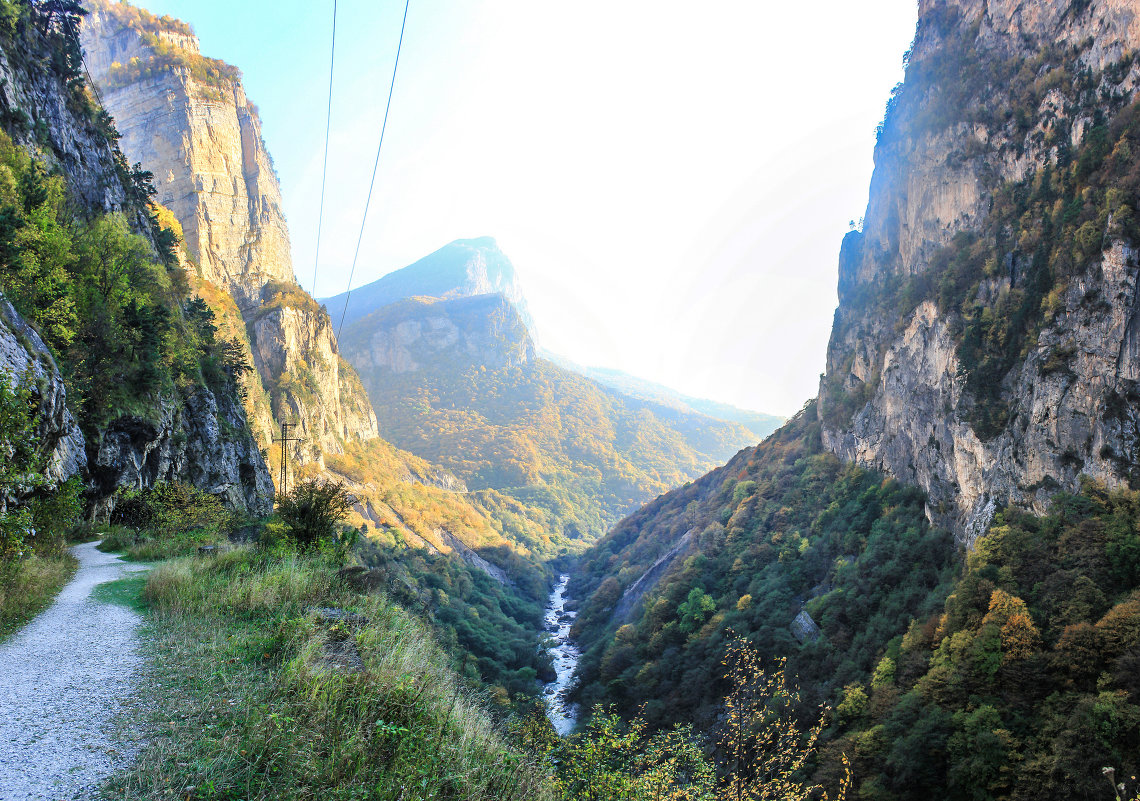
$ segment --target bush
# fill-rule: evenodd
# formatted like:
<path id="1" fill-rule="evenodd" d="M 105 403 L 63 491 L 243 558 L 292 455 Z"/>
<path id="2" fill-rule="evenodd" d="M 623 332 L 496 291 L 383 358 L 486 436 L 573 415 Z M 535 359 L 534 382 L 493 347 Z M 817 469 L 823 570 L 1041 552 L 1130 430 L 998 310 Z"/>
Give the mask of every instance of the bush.
<path id="1" fill-rule="evenodd" d="M 161 482 L 145 490 L 118 490 L 110 528 L 103 535 L 102 551 L 124 551 L 133 559 L 148 561 L 193 553 L 202 545 L 215 545 L 225 541 L 238 524 L 239 518 L 217 498 L 188 484 L 177 482 Z"/>
<path id="2" fill-rule="evenodd" d="M 36 446 L 38 441 L 33 428 L 33 400 L 25 377 L 14 382 L 6 372 L 0 371 L 0 560 L 15 560 L 23 557 L 33 530 L 33 521 L 28 509 L 14 506 L 20 498 L 42 482 L 38 470 L 40 466 Z"/>
<path id="3" fill-rule="evenodd" d="M 300 483 L 288 494 L 278 499 L 278 512 L 292 539 L 300 550 L 305 551 L 324 543 L 336 543 L 339 527 L 356 501 L 342 482 L 317 479 L 310 479 Z"/>
<path id="4" fill-rule="evenodd" d="M 120 490 L 111 522 L 146 532 L 163 535 L 187 533 L 193 530 L 206 530 L 213 533 L 228 531 L 234 524 L 234 513 L 227 509 L 219 499 L 191 485 L 179 482 L 159 482 L 150 488 L 142 490 Z"/>

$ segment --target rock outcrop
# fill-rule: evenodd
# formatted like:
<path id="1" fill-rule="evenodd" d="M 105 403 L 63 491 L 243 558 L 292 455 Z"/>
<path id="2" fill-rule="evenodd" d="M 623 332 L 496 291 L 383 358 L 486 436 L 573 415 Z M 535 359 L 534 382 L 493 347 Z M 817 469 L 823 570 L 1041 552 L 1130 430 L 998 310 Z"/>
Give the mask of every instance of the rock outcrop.
<path id="1" fill-rule="evenodd" d="M 413 373 L 428 366 L 435 371 L 446 365 L 476 365 L 491 369 L 520 366 L 535 359 L 535 347 L 525 323 L 514 305 L 504 295 L 492 294 L 448 300 L 416 297 L 392 304 L 361 318 L 346 329 L 343 340 L 345 356 L 361 370 L 370 375 Z"/>
<path id="2" fill-rule="evenodd" d="M 247 326 L 252 346 L 254 365 L 264 379 L 275 417 L 279 420 L 297 421 L 295 432 L 303 441 L 297 453 L 302 463 L 320 460 L 321 452 L 343 453 L 345 441 L 370 439 L 378 436 L 375 414 L 356 373 L 342 358 L 328 315 L 308 304 L 295 306 L 279 305 L 260 310 L 251 317 Z"/>
<path id="3" fill-rule="evenodd" d="M 120 146 L 132 163 L 138 162 L 154 174 L 157 201 L 171 210 L 181 223 L 188 248 L 198 262 L 202 277 L 232 293 L 243 309 L 259 304 L 261 289 L 270 281 L 294 281 L 290 245 L 278 181 L 263 141 L 256 109 L 246 96 L 236 69 L 202 56 L 197 39 L 181 22 L 146 15 L 128 5 L 101 0 L 90 4 L 91 12 L 84 23 L 83 42 L 88 68 L 121 135 Z"/>
<path id="4" fill-rule="evenodd" d="M 63 378 L 55 360 L 37 332 L 19 315 L 7 300 L 0 296 L 0 380 L 9 382 L 10 387 L 20 384 L 31 389 L 36 407 L 36 434 L 41 455 L 46 459 L 45 476 L 53 486 L 74 476 L 83 474 L 87 466 L 85 438 L 67 405 L 67 394 Z"/>
<path id="5" fill-rule="evenodd" d="M 347 440 L 377 437 L 376 417 L 354 371 L 341 358 L 328 314 L 296 283 L 278 181 L 263 141 L 256 109 L 245 95 L 237 69 L 201 54 L 198 41 L 189 25 L 168 17 L 157 17 L 124 3 L 94 0 L 82 34 L 88 66 L 122 136 L 120 145 L 129 158 L 154 174 L 158 202 L 169 209 L 182 225 L 186 248 L 202 279 L 231 295 L 247 327 L 246 337 L 261 384 L 246 408 L 251 418 L 270 425 L 257 425 L 261 447 L 270 450 L 272 433 L 282 421 L 297 424 L 292 433 L 302 438 L 290 455 L 296 465 L 323 464 L 322 453 L 342 453 Z"/>
<path id="6" fill-rule="evenodd" d="M 886 471 L 928 491 L 928 516 L 969 543 L 985 529 L 997 508 L 1011 504 L 1042 513 L 1057 490 L 1076 490 L 1083 475 L 1114 486 L 1134 480 L 1140 408 L 1137 283 L 1140 267 L 1122 204 L 1087 172 L 1106 160 L 1099 137 L 1118 136 L 1140 80 L 1135 54 L 1140 41 L 1140 17 L 1134 3 L 1109 0 L 1025 4 L 1011 0 L 923 0 L 906 79 L 891 100 L 876 150 L 876 166 L 863 228 L 845 237 L 840 257 L 839 302 L 819 399 L 824 442 L 836 455 Z M 1031 200 L 1050 209 L 1036 218 L 1013 211 L 1031 207 Z"/>
<path id="7" fill-rule="evenodd" d="M 89 469 L 98 497 L 108 499 L 117 487 L 141 489 L 162 481 L 181 481 L 190 483 L 220 498 L 231 508 L 247 510 L 252 515 L 267 515 L 272 509 L 273 485 L 263 458 L 247 428 L 244 410 L 233 395 L 216 394 L 206 387 L 200 387 L 180 404 L 165 402 L 160 405 L 155 419 L 124 415 L 111 422 L 102 433 Z M 233 431 L 243 432 L 244 436 L 234 436 Z M 105 502 L 96 511 L 107 507 Z"/>

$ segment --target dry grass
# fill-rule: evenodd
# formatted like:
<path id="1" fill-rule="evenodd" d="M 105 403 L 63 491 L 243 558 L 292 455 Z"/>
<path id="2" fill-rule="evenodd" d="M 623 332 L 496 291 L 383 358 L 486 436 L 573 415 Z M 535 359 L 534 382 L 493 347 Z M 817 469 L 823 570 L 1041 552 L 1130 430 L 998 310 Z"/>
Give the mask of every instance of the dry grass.
<path id="1" fill-rule="evenodd" d="M 477 695 L 460 683 L 427 629 L 383 597 L 359 595 L 338 580 L 332 566 L 317 559 L 292 556 L 272 558 L 240 548 L 209 559 L 185 558 L 161 564 L 151 573 L 144 594 L 150 608 L 158 694 L 150 744 L 131 773 L 118 778 L 107 792 L 111 797 L 134 799 L 204 798 L 235 799 L 496 799 L 540 799 L 551 796 L 548 776 L 503 741 Z M 332 668 L 325 657 L 330 640 L 350 640 L 359 652 L 364 670 L 353 673 Z M 353 630 L 322 622 L 312 607 L 342 607 L 367 617 L 367 624 Z"/>
<path id="2" fill-rule="evenodd" d="M 74 574 L 78 563 L 72 555 L 65 552 L 42 556 L 34 554 L 15 563 L 0 563 L 0 641 L 12 634 L 50 604 L 58 593 Z"/>

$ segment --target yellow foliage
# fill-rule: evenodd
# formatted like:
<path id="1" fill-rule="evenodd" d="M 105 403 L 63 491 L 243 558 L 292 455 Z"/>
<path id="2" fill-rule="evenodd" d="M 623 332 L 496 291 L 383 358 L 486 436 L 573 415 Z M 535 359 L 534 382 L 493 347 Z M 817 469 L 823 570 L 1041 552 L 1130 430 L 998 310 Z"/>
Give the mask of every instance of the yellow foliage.
<path id="1" fill-rule="evenodd" d="M 171 210 L 160 204 L 152 203 L 151 208 L 154 214 L 159 227 L 174 232 L 180 242 L 184 241 L 184 234 L 182 225 Z"/>
<path id="2" fill-rule="evenodd" d="M 993 622 L 1002 627 L 1014 615 L 1023 615 L 1028 617 L 1028 609 L 1024 601 L 1000 589 L 995 589 L 991 595 L 988 612 L 982 621 L 982 626 Z"/>
<path id="3" fill-rule="evenodd" d="M 1010 616 L 1001 629 L 1000 638 L 1003 655 L 1003 661 L 1009 661 L 1027 658 L 1040 648 L 1040 635 L 1028 614 L 1021 612 L 1016 612 Z"/>
<path id="4" fill-rule="evenodd" d="M 809 798 L 829 798 L 819 785 L 805 786 L 797 777 L 815 752 L 825 722 L 826 708 L 821 708 L 819 718 L 805 731 L 794 710 L 800 702 L 799 690 L 788 679 L 785 672 L 786 660 L 776 660 L 774 671 L 765 667 L 758 651 L 745 641 L 739 640 L 731 644 L 724 663 L 732 689 L 725 701 L 725 720 L 719 746 L 731 771 L 724 780 L 719 797 L 731 801 L 805 801 Z M 835 799 L 844 799 L 851 782 L 850 768 Z"/>

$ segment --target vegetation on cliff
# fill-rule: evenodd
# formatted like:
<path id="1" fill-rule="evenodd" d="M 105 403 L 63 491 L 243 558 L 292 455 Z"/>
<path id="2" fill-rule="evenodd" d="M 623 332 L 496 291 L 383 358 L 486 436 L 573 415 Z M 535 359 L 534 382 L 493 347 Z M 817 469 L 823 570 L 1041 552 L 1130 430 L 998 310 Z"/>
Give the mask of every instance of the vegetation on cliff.
<path id="1" fill-rule="evenodd" d="M 1082 66 L 1079 48 L 1049 44 L 1029 58 L 1008 55 L 978 37 L 978 24 L 964 25 L 958 12 L 947 6 L 924 17 L 926 35 L 939 37 L 940 46 L 908 64 L 905 81 L 896 87 L 880 130 L 880 149 L 891 152 L 916 138 L 955 128 L 964 132 L 950 162 L 973 165 L 982 188 L 993 198 L 982 224 L 960 232 L 916 274 L 887 273 L 852 290 L 837 324 L 854 317 L 880 315 L 904 325 L 917 305 L 930 299 L 952 323 L 956 350 L 973 404 L 965 416 L 979 437 L 988 441 L 1002 432 L 1009 421 L 1008 375 L 1037 347 L 1039 333 L 1051 323 L 1071 282 L 1095 268 L 1103 253 L 1115 243 L 1140 243 L 1140 171 L 1135 153 L 1140 153 L 1140 103 L 1129 101 L 1128 81 L 1138 57 L 1131 51 L 1102 71 Z M 829 426 L 842 427 L 869 398 L 878 378 L 854 390 L 844 386 L 849 370 L 832 370 L 823 386 L 823 405 Z M 1021 179 L 1002 181 L 991 161 L 998 158 L 1026 158 L 1039 166 Z M 1063 370 L 1071 354 L 1059 351 L 1051 355 L 1045 371 Z M 862 257 L 860 233 L 855 232 L 849 259 Z M 1090 295 L 1088 305 L 1104 301 Z"/>
<path id="2" fill-rule="evenodd" d="M 10 376 L 0 369 L 0 638 L 28 620 L 43 608 L 73 573 L 76 563 L 64 546 L 80 511 L 80 486 L 77 478 L 59 487 L 49 487 L 43 476 L 45 458 L 33 418 L 30 391 L 20 376 Z"/>
<path id="3" fill-rule="evenodd" d="M 689 720 L 711 728 L 726 690 L 719 668 L 734 635 L 752 643 L 766 660 L 785 657 L 812 700 L 838 700 L 841 686 L 868 678 L 889 642 L 901 635 L 912 618 L 926 616 L 941 605 L 956 571 L 957 552 L 949 533 L 929 527 L 924 516 L 922 493 L 872 471 L 844 464 L 822 449 L 814 402 L 772 437 L 697 482 L 668 493 L 625 520 L 584 556 L 571 590 L 584 600 L 573 632 L 584 647 L 579 696 L 585 703 L 611 702 L 628 715 L 640 709 L 653 727 Z M 656 584 L 645 588 L 644 596 L 615 615 L 634 582 L 688 533 L 690 538 Z M 822 637 L 814 635 L 792 625 L 802 611 L 818 622 Z"/>
<path id="4" fill-rule="evenodd" d="M 204 56 L 181 45 L 178 40 L 195 36 L 192 27 L 180 20 L 169 16 L 157 16 L 127 3 L 104 0 L 91 0 L 92 9 L 114 21 L 121 28 L 128 28 L 137 32 L 143 45 L 149 52 L 145 58 L 133 57 L 125 63 L 113 62 L 102 81 L 110 89 L 118 88 L 174 71 L 180 71 L 204 86 L 214 88 L 228 88 L 241 80 L 240 70 L 220 60 Z"/>
<path id="5" fill-rule="evenodd" d="M 1140 761 L 1140 493 L 1128 490 L 1108 491 L 1089 481 L 1080 495 L 1059 495 L 1050 514 L 1042 517 L 1011 511 L 1001 514 L 967 558 L 966 567 L 940 611 L 911 623 L 905 635 L 889 645 L 870 680 L 848 684 L 839 707 L 841 732 L 827 750 L 852 754 L 862 797 L 878 799 L 942 797 L 956 799 L 1107 798 L 1102 767 L 1114 767 L 1122 778 L 1137 774 Z"/>

